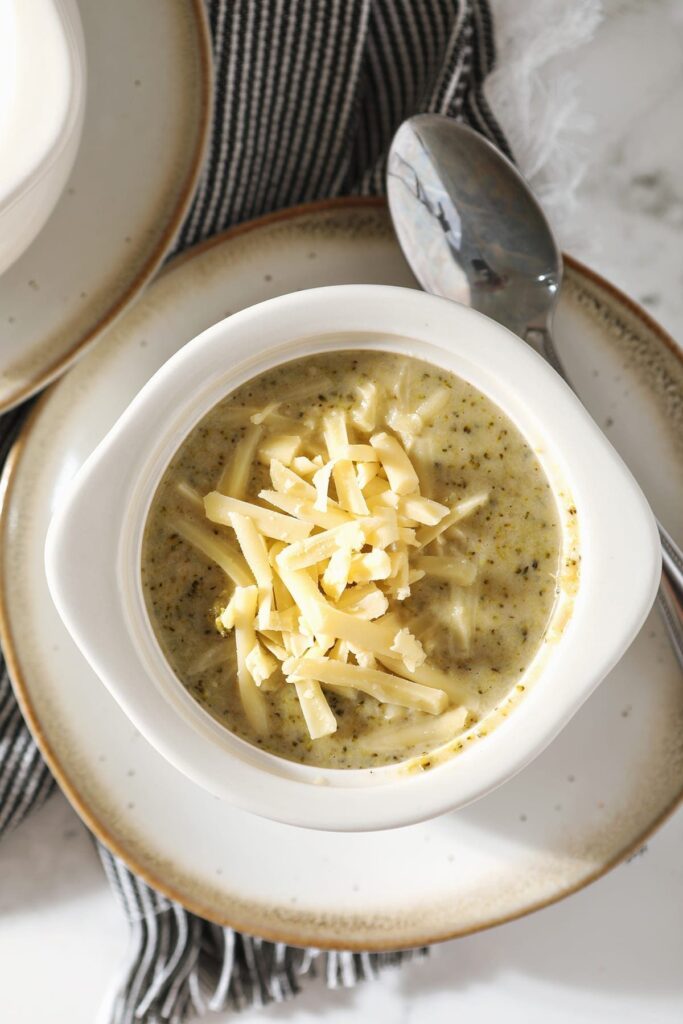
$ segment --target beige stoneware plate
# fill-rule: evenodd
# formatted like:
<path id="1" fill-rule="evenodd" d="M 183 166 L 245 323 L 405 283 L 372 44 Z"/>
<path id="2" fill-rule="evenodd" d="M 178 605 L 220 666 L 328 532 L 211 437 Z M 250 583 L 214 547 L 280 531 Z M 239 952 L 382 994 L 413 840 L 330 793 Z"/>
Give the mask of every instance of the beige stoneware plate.
<path id="1" fill-rule="evenodd" d="M 349 200 L 303 208 L 244 226 L 178 260 L 91 352 L 41 400 L 26 426 L 7 468 L 1 539 L 3 641 L 22 708 L 59 782 L 87 824 L 140 875 L 196 912 L 254 934 L 298 944 L 372 949 L 408 946 L 472 932 L 529 912 L 585 886 L 638 847 L 680 800 L 683 789 L 683 685 L 657 613 L 653 613 L 629 653 L 548 750 L 516 778 L 471 807 L 426 823 L 392 832 L 345 835 L 305 831 L 262 820 L 226 806 L 177 773 L 139 736 L 79 655 L 52 607 L 43 569 L 43 542 L 50 514 L 68 480 L 151 373 L 184 342 L 230 312 L 273 295 L 303 287 L 342 282 L 413 283 L 379 202 Z M 683 396 L 683 362 L 663 332 L 619 293 L 584 268 L 570 262 L 558 312 L 557 342 L 585 402 L 633 469 L 662 521 L 672 530 L 680 529 Z"/>
<path id="2" fill-rule="evenodd" d="M 16 404 L 62 372 L 135 299 L 159 267 L 187 211 L 199 173 L 210 120 L 211 92 L 211 51 L 203 0 L 117 0 L 111 3 L 78 0 L 86 46 L 87 84 L 85 123 L 76 162 L 66 188 L 48 222 L 25 253 L 0 278 L 0 412 Z"/>

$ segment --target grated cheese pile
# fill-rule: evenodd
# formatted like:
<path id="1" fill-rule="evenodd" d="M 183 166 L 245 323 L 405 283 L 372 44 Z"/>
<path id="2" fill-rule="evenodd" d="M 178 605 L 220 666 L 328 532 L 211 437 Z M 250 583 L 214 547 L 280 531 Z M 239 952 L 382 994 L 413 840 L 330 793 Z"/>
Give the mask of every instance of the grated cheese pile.
<path id="1" fill-rule="evenodd" d="M 265 434 L 268 409 L 254 417 L 234 464 L 212 492 L 201 498 L 184 485 L 186 496 L 211 522 L 233 530 L 239 551 L 229 541 L 189 522 L 175 523 L 179 533 L 221 566 L 235 585 L 233 594 L 215 622 L 220 633 L 235 632 L 239 694 L 249 723 L 262 736 L 269 730 L 266 693 L 286 684 L 294 686 L 312 740 L 334 733 L 338 724 L 325 696 L 325 689 L 351 698 L 359 691 L 384 702 L 439 716 L 459 702 L 456 686 L 447 674 L 428 664 L 420 640 L 398 622 L 389 605 L 409 598 L 412 585 L 428 574 L 470 585 L 477 567 L 465 557 L 443 558 L 424 551 L 434 540 L 487 501 L 487 494 L 475 495 L 450 508 L 421 494 L 418 476 L 405 447 L 411 425 L 397 420 L 392 433 L 376 429 L 374 385 L 366 384 L 349 423 L 343 411 L 331 411 L 322 417 L 322 437 L 318 444 L 297 435 Z M 253 458 L 269 467 L 271 487 L 260 491 L 259 504 L 243 499 Z M 466 709 L 457 707 L 459 724 L 465 723 Z"/>

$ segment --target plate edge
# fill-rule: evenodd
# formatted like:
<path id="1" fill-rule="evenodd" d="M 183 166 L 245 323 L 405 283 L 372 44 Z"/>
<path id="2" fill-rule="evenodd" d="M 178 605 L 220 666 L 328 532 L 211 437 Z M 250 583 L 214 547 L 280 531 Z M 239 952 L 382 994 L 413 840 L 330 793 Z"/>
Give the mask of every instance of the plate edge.
<path id="1" fill-rule="evenodd" d="M 50 384 L 61 375 L 91 347 L 99 341 L 102 335 L 135 301 L 159 269 L 190 207 L 204 162 L 208 142 L 213 110 L 212 87 L 213 69 L 211 39 L 208 17 L 202 0 L 190 0 L 190 7 L 195 16 L 199 46 L 198 52 L 201 69 L 201 107 L 203 114 L 195 156 L 172 217 L 153 251 L 117 303 L 89 328 L 84 336 L 54 363 L 35 374 L 28 382 L 17 388 L 4 399 L 0 398 L 0 415 L 10 411 Z"/>

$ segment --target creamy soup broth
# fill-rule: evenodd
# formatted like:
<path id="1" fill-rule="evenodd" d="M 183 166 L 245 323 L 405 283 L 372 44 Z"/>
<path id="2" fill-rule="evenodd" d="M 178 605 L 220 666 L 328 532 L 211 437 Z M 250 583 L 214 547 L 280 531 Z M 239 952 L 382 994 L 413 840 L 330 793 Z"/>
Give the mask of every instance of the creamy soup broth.
<path id="1" fill-rule="evenodd" d="M 325 694 L 338 723 L 336 733 L 313 740 L 309 736 L 294 687 L 285 683 L 267 694 L 269 729 L 258 736 L 245 716 L 236 681 L 235 643 L 231 635 L 220 635 L 214 622 L 233 590 L 224 572 L 178 533 L 178 519 L 203 521 L 216 536 L 230 537 L 229 527 L 206 523 L 189 494 L 204 495 L 215 489 L 234 461 L 246 456 L 249 464 L 243 498 L 259 503 L 258 492 L 271 486 L 268 465 L 256 456 L 253 437 L 257 425 L 261 440 L 270 433 L 302 436 L 302 454 L 319 451 L 322 416 L 335 408 L 348 413 L 350 434 L 363 385 L 377 386 L 377 428 L 407 439 L 410 458 L 419 475 L 421 493 L 450 507 L 482 492 L 487 501 L 429 545 L 424 553 L 445 567 L 412 584 L 408 599 L 389 603 L 396 616 L 421 642 L 430 664 L 451 676 L 457 699 L 468 711 L 462 730 L 479 721 L 513 693 L 543 641 L 556 596 L 561 537 L 555 497 L 536 455 L 506 415 L 477 389 L 451 373 L 406 356 L 371 350 L 319 354 L 282 365 L 244 384 L 215 406 L 190 433 L 166 470 L 152 502 L 143 543 L 142 582 L 149 615 L 159 642 L 178 679 L 207 712 L 233 733 L 271 753 L 306 764 L 336 768 L 369 768 L 428 753 L 429 741 L 401 743 L 401 727 L 432 717 L 420 711 L 380 702 L 360 692 L 353 698 L 326 689 Z M 447 571 L 449 564 L 475 563 L 476 578 L 465 586 Z M 396 745 L 376 744 L 379 729 L 398 737 Z M 441 395 L 430 413 L 430 396 Z M 349 441 L 366 441 L 360 430 Z"/>

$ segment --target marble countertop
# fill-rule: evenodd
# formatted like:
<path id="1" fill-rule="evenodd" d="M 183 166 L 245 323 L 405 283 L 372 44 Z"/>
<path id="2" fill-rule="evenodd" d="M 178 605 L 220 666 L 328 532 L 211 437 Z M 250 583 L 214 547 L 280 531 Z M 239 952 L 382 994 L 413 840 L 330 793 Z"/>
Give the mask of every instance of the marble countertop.
<path id="1" fill-rule="evenodd" d="M 679 1024 L 683 1007 L 683 808 L 654 836 L 642 853 L 573 897 L 522 920 L 438 947 L 429 960 L 386 973 L 381 980 L 350 991 L 328 992 L 315 981 L 293 1003 L 241 1014 L 244 1023 L 259 1020 L 304 1024 L 323 1017 L 337 1024 L 368 1019 L 395 1024 L 449 1024 L 454 1017 L 486 1023 L 504 1017 L 507 1024 L 544 1024 L 649 1022 Z M 579 113 L 589 112 L 594 119 L 586 175 L 580 189 L 571 251 L 643 304 L 679 341 L 683 341 L 683 137 L 678 125 L 683 109 L 683 7 L 678 0 L 605 0 L 607 16 L 592 41 L 567 59 L 579 73 Z M 104 1006 L 126 952 L 127 927 L 107 885 L 91 839 L 62 796 L 57 795 L 0 846 L 0 1018 L 8 1024 L 87 1024 L 106 1019 Z M 208 1018 L 219 1024 L 227 1015 Z"/>

